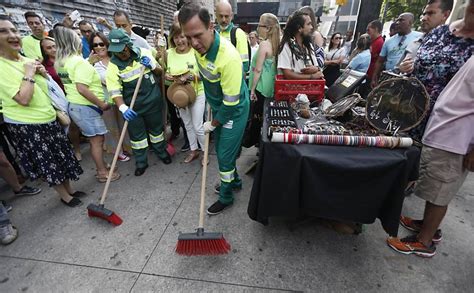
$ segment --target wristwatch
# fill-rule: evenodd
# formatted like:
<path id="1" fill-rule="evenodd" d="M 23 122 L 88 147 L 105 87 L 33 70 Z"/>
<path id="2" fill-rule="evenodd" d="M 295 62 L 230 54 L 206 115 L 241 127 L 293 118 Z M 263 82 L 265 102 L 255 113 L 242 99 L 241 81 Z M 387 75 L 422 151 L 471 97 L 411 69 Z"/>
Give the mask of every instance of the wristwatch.
<path id="1" fill-rule="evenodd" d="M 30 78 L 25 76 L 21 79 L 24 81 L 27 81 L 31 83 L 35 83 L 35 80 L 32 78 Z"/>

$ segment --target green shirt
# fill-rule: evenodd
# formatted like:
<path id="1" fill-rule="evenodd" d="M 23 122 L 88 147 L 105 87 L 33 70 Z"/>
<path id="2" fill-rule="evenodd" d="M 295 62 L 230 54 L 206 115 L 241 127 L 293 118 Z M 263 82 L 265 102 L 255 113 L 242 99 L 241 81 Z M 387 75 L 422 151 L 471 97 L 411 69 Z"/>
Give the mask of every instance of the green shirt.
<path id="1" fill-rule="evenodd" d="M 237 120 L 247 115 L 244 111 L 248 110 L 249 96 L 249 90 L 244 80 L 245 76 L 243 71 L 242 62 L 239 53 L 233 45 L 225 39 L 220 37 L 218 33 L 214 31 L 214 42 L 211 46 L 206 54 L 201 56 L 197 51 L 195 53 L 201 77 L 203 81 L 206 99 L 215 113 L 214 117 L 220 124 L 224 125 L 230 120 Z"/>
<path id="2" fill-rule="evenodd" d="M 256 90 L 260 92 L 264 96 L 267 98 L 273 98 L 274 92 L 274 85 L 275 81 L 276 69 L 274 62 L 274 58 L 266 58 L 263 63 L 260 77 L 257 83 Z M 254 71 L 256 64 L 256 60 L 258 55 L 259 49 L 257 49 L 256 56 L 252 59 L 250 75 L 249 80 L 249 86 L 251 89 L 253 83 Z"/>
<path id="3" fill-rule="evenodd" d="M 32 59 L 41 60 L 43 59 L 41 52 L 40 45 L 40 39 L 38 39 L 32 35 L 28 35 L 30 36 L 23 37 L 22 40 L 22 46 L 23 54 L 27 57 Z"/>
<path id="4" fill-rule="evenodd" d="M 52 106 L 51 101 L 48 95 L 48 88 L 46 79 L 37 73 L 34 77 L 35 80 L 33 96 L 30 102 L 26 107 L 21 105 L 13 99 L 19 92 L 23 77 L 25 76 L 24 65 L 27 62 L 34 62 L 35 60 L 23 57 L 18 61 L 13 61 L 0 57 L 0 97 L 3 107 L 2 112 L 5 117 L 15 121 L 31 124 L 39 124 L 53 122 L 56 118 L 56 112 Z"/>
<path id="5" fill-rule="evenodd" d="M 78 83 L 84 84 L 88 86 L 90 91 L 99 99 L 103 101 L 105 100 L 100 77 L 98 73 L 90 63 L 79 55 L 75 55 L 69 57 L 64 60 L 64 66 L 59 68 L 57 72 L 60 77 L 65 89 L 67 95 L 66 96 L 69 102 L 81 105 L 96 105 L 88 100 L 78 92 L 76 85 Z"/>
<path id="6" fill-rule="evenodd" d="M 190 51 L 184 54 L 177 53 L 175 48 L 167 49 L 167 64 L 166 73 L 172 75 L 176 75 L 187 70 L 191 71 L 195 75 L 199 74 L 199 70 L 197 64 L 195 56 L 194 49 L 188 50 Z M 195 90 L 198 97 L 204 93 L 204 89 L 202 81 L 196 82 L 192 82 L 193 86 Z"/>

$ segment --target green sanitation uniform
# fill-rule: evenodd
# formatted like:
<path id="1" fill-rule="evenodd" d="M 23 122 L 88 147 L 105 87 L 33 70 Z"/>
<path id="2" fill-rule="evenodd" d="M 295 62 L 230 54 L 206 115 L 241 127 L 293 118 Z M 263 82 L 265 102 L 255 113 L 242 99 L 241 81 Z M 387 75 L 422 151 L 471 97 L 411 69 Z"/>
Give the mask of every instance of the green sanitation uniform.
<path id="1" fill-rule="evenodd" d="M 147 161 L 148 139 L 150 140 L 151 146 L 161 159 L 168 156 L 166 149 L 167 144 L 164 138 L 162 112 L 163 101 L 159 85 L 153 72 L 147 68 L 144 73 L 144 75 L 133 109 L 139 115 L 128 123 L 128 132 L 130 137 L 132 150 L 135 157 L 137 168 L 145 168 L 148 166 Z M 152 62 L 155 62 L 150 50 L 141 48 L 133 47 L 132 56 L 129 61 L 123 61 L 116 57 L 112 56 L 107 69 L 106 81 L 107 85 L 107 89 L 111 98 L 122 96 L 125 104 L 130 106 L 134 91 L 139 78 L 141 69 L 140 58 L 146 56 L 150 58 Z"/>
<path id="2" fill-rule="evenodd" d="M 197 60 L 201 78 L 203 81 L 206 99 L 212 109 L 213 119 L 217 120 L 220 124 L 215 130 L 215 143 L 221 183 L 219 197 L 219 201 L 224 204 L 229 204 L 233 202 L 233 193 L 232 188 L 240 187 L 242 183 L 237 173 L 236 166 L 236 160 L 240 149 L 249 111 L 249 90 L 244 80 L 245 76 L 243 69 L 241 57 L 239 53 L 231 43 L 224 38 L 221 38 L 217 32 L 214 32 L 214 42 L 206 54 L 202 56 L 196 51 L 195 55 Z"/>

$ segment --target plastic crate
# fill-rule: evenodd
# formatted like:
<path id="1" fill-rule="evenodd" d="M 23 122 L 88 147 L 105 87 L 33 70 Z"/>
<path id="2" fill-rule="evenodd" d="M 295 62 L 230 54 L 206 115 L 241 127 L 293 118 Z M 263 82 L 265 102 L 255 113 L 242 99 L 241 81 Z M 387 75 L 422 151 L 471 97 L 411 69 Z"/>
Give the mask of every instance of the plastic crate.
<path id="1" fill-rule="evenodd" d="M 311 101 L 322 101 L 324 97 L 325 87 L 325 79 L 311 80 L 287 80 L 283 79 L 283 75 L 277 75 L 275 80 L 274 95 L 275 100 L 290 100 L 295 99 L 298 94 L 306 94 Z"/>

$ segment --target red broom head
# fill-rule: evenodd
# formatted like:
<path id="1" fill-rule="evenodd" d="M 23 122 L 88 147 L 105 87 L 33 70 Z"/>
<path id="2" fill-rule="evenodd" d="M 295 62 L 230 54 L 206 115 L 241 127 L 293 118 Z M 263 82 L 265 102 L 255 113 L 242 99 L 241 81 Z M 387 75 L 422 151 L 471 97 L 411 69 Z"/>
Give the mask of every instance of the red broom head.
<path id="1" fill-rule="evenodd" d="M 91 217 L 95 217 L 103 219 L 109 222 L 115 226 L 117 226 L 121 225 L 123 221 L 118 215 L 113 212 L 109 213 L 105 213 L 100 210 L 95 210 L 88 207 L 88 216 Z"/>
<path id="2" fill-rule="evenodd" d="M 176 154 L 176 150 L 174 146 L 170 141 L 167 145 L 167 148 L 166 149 L 168 153 L 170 156 L 174 156 Z"/>
<path id="3" fill-rule="evenodd" d="M 230 245 L 223 237 L 219 239 L 205 239 L 183 240 L 178 240 L 176 248 L 176 253 L 186 256 L 192 256 L 215 255 L 220 255 L 230 253 L 231 247 Z"/>

